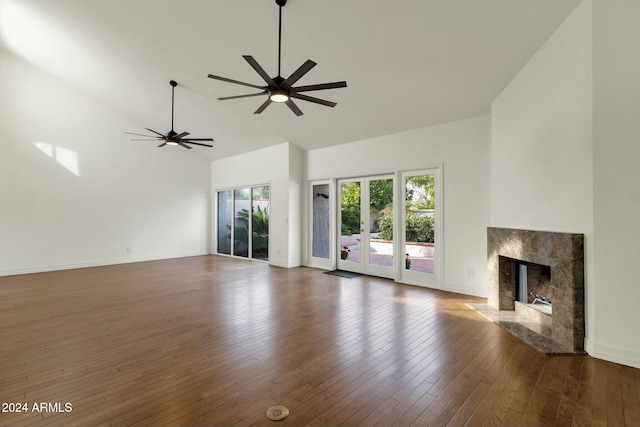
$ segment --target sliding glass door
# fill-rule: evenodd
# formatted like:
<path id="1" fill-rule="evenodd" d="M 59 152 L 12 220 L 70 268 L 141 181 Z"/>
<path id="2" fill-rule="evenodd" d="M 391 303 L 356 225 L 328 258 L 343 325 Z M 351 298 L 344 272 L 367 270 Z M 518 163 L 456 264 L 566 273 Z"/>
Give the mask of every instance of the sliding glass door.
<path id="1" fill-rule="evenodd" d="M 217 194 L 217 253 L 222 254 L 231 255 L 231 242 L 233 222 L 233 193 L 230 189 L 226 191 L 219 191 Z"/>
<path id="2" fill-rule="evenodd" d="M 234 190 L 234 202 L 233 251 L 233 255 L 241 257 L 248 257 L 249 253 L 249 228 L 250 224 L 249 219 L 249 205 L 250 189 L 247 188 Z"/>
<path id="3" fill-rule="evenodd" d="M 252 237 L 251 246 L 251 258 L 268 261 L 269 249 L 269 186 L 261 186 L 259 187 L 253 187 L 251 191 L 252 204 L 251 209 L 251 233 Z"/>
<path id="4" fill-rule="evenodd" d="M 220 191 L 217 192 L 217 253 L 234 256 L 269 261 L 269 186 L 264 185 Z"/>

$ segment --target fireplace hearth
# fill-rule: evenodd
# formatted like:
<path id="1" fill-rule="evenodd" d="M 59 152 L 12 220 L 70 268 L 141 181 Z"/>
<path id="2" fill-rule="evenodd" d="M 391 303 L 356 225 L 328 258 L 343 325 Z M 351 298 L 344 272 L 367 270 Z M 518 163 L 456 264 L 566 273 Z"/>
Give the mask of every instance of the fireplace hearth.
<path id="1" fill-rule="evenodd" d="M 494 321 L 539 350 L 547 354 L 584 353 L 584 234 L 576 234 L 489 227 L 487 235 L 488 249 L 488 275 L 489 283 L 487 304 L 468 304 L 474 309 Z"/>

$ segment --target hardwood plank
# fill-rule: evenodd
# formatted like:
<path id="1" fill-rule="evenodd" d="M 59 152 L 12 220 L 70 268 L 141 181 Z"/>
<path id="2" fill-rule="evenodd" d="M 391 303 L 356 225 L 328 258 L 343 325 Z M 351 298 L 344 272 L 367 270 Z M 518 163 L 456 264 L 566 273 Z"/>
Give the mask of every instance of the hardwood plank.
<path id="1" fill-rule="evenodd" d="M 577 399 L 580 376 L 584 360 L 582 357 L 577 357 L 570 361 L 571 362 L 565 376 L 563 371 L 558 373 L 564 377 L 564 388 L 563 393 L 560 399 L 560 404 L 558 410 L 558 414 L 555 421 L 555 426 L 571 426 L 575 411 L 575 403 Z"/>
<path id="2" fill-rule="evenodd" d="M 544 364 L 544 355 L 536 355 L 533 360 L 522 379 L 521 386 L 518 391 L 509 407 L 511 410 L 519 412 L 521 414 L 523 413 L 534 389 L 536 383 Z"/>
<path id="3" fill-rule="evenodd" d="M 380 420 L 386 416 L 399 402 L 395 399 L 389 398 L 383 402 L 369 413 L 362 421 L 356 425 L 365 427 L 374 425 L 378 424 Z"/>
<path id="4" fill-rule="evenodd" d="M 595 374 L 596 370 L 592 359 L 586 359 L 583 365 L 578 388 L 575 408 L 572 422 L 572 426 L 581 427 L 604 424 L 604 420 L 596 420 L 592 413 L 592 402 L 594 398 L 596 385 L 595 380 Z"/>
<path id="5" fill-rule="evenodd" d="M 519 422 L 520 419 L 522 414 L 518 412 L 511 409 L 509 409 L 502 420 L 501 425 L 507 427 L 517 426 L 521 425 Z"/>
<path id="6" fill-rule="evenodd" d="M 625 425 L 622 392 L 622 384 L 617 381 L 613 382 L 609 382 L 607 389 L 607 406 L 606 408 L 607 412 L 606 416 L 608 425 Z"/>
<path id="7" fill-rule="evenodd" d="M 490 390 L 499 392 L 497 398 L 485 420 L 483 425 L 492 426 L 500 425 L 516 394 L 520 383 L 522 380 L 522 375 L 511 375 L 512 372 L 524 373 L 533 360 L 532 350 L 526 347 L 520 347 L 506 363 L 491 386 Z"/>
<path id="8" fill-rule="evenodd" d="M 592 424 L 595 425 L 609 425 L 607 421 L 609 417 L 608 408 L 609 398 L 608 393 L 611 389 L 608 377 L 611 373 L 609 363 L 597 360 L 594 360 L 594 365 L 600 368 L 595 370 L 594 381 L 594 389 L 593 398 L 590 404 L 591 406 L 591 415 L 593 419 Z"/>
<path id="9" fill-rule="evenodd" d="M 463 425 L 472 427 L 473 426 L 479 426 L 484 425 L 491 410 L 495 402 L 498 398 L 500 393 L 496 390 L 493 390 L 489 387 L 487 391 L 484 395 L 482 399 L 466 422 L 464 422 L 466 420 L 459 420 L 460 424 L 465 423 Z"/>
<path id="10" fill-rule="evenodd" d="M 463 305 L 483 299 L 394 283 L 389 280 L 364 276 L 353 279 L 338 278 L 310 268 L 285 269 L 216 255 L 14 276 L 0 277 L 0 402 L 71 402 L 72 412 L 0 413 L 0 426 L 68 426 L 201 425 L 308 426 L 333 425 L 358 426 L 567 425 L 640 425 L 640 370 L 581 356 L 549 357 L 540 354 Z M 266 419 L 266 409 L 275 404 L 287 405 L 291 412 L 288 418 L 277 423 Z"/>
<path id="11" fill-rule="evenodd" d="M 441 426 L 448 424 L 458 411 L 463 404 L 472 393 L 480 381 L 485 372 L 476 368 L 475 364 L 469 364 L 449 385 L 442 393 L 438 394 L 436 398 L 419 416 L 418 420 L 426 425 Z"/>
<path id="12" fill-rule="evenodd" d="M 452 418 L 446 423 L 446 427 L 463 426 L 467 423 L 478 407 L 489 390 L 489 386 L 487 384 L 480 382 L 474 387 L 472 392 L 466 400 L 460 406 L 458 410 Z"/>
<path id="13" fill-rule="evenodd" d="M 640 425 L 640 395 L 638 385 L 630 382 L 624 382 L 622 385 L 622 392 L 624 415 L 624 425 Z"/>
<path id="14" fill-rule="evenodd" d="M 430 388 L 433 385 L 427 382 L 423 382 L 406 395 L 406 397 L 399 401 L 397 405 L 393 406 L 389 412 L 385 416 L 381 418 L 373 425 L 376 426 L 382 427 L 394 425 L 398 420 L 404 416 L 406 412 L 410 410 L 418 401 L 424 397 L 427 400 L 432 400 L 433 396 L 427 393 Z M 418 413 L 412 421 L 420 414 Z"/>

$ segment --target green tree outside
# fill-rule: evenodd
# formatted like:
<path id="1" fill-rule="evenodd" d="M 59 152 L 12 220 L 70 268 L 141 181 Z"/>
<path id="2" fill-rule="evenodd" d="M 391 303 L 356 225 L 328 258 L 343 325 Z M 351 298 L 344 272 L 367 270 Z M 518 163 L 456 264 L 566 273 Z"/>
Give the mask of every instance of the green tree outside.
<path id="1" fill-rule="evenodd" d="M 434 175 L 409 176 L 405 181 L 405 196 L 407 215 L 406 219 L 407 241 L 422 242 L 434 242 L 434 218 L 431 214 L 424 216 L 409 212 L 412 210 L 435 209 Z M 378 227 L 377 231 L 383 240 L 393 240 L 393 179 L 371 180 L 369 184 L 370 202 L 370 212 L 382 214 L 378 222 Z M 360 230 L 361 207 L 361 190 L 359 182 L 350 182 L 342 185 L 342 197 L 341 201 L 342 215 L 342 235 L 358 234 Z"/>

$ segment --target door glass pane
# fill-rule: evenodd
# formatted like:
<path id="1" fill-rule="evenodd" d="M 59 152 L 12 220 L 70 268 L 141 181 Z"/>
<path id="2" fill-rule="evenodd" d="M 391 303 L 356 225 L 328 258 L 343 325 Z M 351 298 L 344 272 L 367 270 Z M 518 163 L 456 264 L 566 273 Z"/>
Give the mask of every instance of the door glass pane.
<path id="1" fill-rule="evenodd" d="M 232 191 L 231 190 L 218 192 L 218 216 L 217 247 L 217 253 L 231 255 L 231 240 L 232 218 L 232 203 L 231 199 L 232 195 Z"/>
<path id="2" fill-rule="evenodd" d="M 234 190 L 234 237 L 233 254 L 237 256 L 248 257 L 248 249 L 249 241 L 248 237 L 249 229 L 249 211 L 250 207 L 249 203 L 250 189 L 248 188 L 242 189 Z"/>
<path id="3" fill-rule="evenodd" d="M 252 187 L 252 213 L 251 217 L 252 225 L 252 259 L 268 260 L 269 252 L 268 253 L 269 245 L 269 186 Z"/>
<path id="4" fill-rule="evenodd" d="M 361 207 L 360 203 L 361 197 L 361 193 L 360 182 L 346 182 L 341 184 L 341 206 L 340 217 L 341 235 L 339 253 L 342 260 L 358 263 L 360 262 L 360 240 L 361 214 Z"/>
<path id="5" fill-rule="evenodd" d="M 434 174 L 411 176 L 405 179 L 405 197 L 406 205 L 405 228 L 405 269 L 434 274 L 435 254 L 434 229 L 435 221 L 435 195 Z"/>
<path id="6" fill-rule="evenodd" d="M 370 235 L 369 246 L 369 264 L 373 265 L 389 267 L 393 267 L 393 179 L 389 179 L 369 180 L 369 224 L 364 224 L 369 226 Z"/>
<path id="7" fill-rule="evenodd" d="M 330 205 L 329 200 L 329 184 L 322 184 L 320 185 L 313 185 L 312 200 L 312 213 L 313 217 L 312 224 L 312 257 L 329 259 L 330 249 L 330 214 L 329 209 Z"/>

